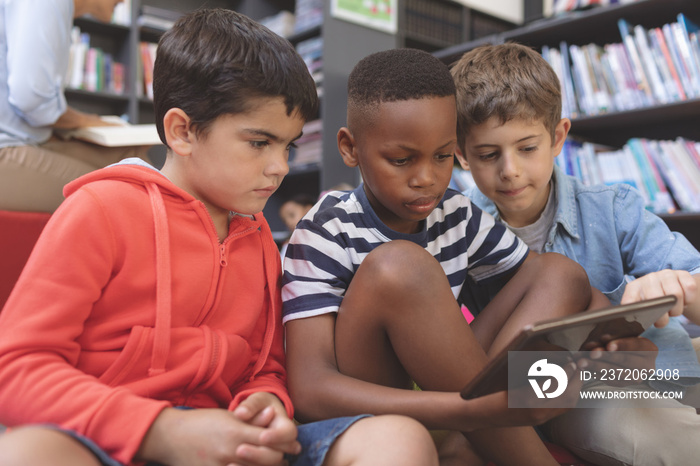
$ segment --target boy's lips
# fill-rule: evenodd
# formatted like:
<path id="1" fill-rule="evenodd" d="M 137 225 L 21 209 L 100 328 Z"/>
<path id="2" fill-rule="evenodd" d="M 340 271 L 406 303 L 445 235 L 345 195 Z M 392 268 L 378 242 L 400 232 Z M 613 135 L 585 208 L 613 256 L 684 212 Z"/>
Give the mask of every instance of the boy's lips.
<path id="1" fill-rule="evenodd" d="M 414 200 L 406 204 L 409 209 L 420 212 L 431 211 L 435 206 L 437 200 L 437 196 L 425 196 Z"/>
<path id="2" fill-rule="evenodd" d="M 499 190 L 500 193 L 504 195 L 509 197 L 513 197 L 518 195 L 522 193 L 526 188 L 527 187 L 523 187 L 521 188 L 505 190 Z"/>
<path id="3" fill-rule="evenodd" d="M 270 197 L 277 189 L 277 185 L 272 185 L 274 186 L 269 186 L 264 188 L 256 189 L 255 191 L 262 195 Z"/>

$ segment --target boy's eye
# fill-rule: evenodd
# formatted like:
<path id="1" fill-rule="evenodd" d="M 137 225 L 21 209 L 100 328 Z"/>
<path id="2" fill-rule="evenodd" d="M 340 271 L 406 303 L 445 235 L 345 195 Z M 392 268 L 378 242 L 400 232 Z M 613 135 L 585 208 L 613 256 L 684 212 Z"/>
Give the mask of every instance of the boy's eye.
<path id="1" fill-rule="evenodd" d="M 253 140 L 255 141 L 250 141 L 250 143 L 253 148 L 260 149 L 264 148 L 269 145 L 269 142 L 266 140 Z"/>
<path id="2" fill-rule="evenodd" d="M 407 158 L 403 158 L 399 159 L 391 159 L 390 162 L 391 163 L 396 166 L 400 166 L 405 165 L 407 164 L 409 159 Z"/>
<path id="3" fill-rule="evenodd" d="M 489 152 L 491 153 L 482 154 L 478 156 L 480 160 L 486 161 L 494 158 L 498 155 L 497 154 L 496 152 Z"/>
<path id="4" fill-rule="evenodd" d="M 532 152 L 537 150 L 537 146 L 527 146 L 522 149 L 523 152 Z"/>
<path id="5" fill-rule="evenodd" d="M 437 157 L 439 161 L 449 160 L 454 159 L 454 154 L 439 154 Z"/>
<path id="6" fill-rule="evenodd" d="M 287 147 L 287 151 L 288 151 L 292 149 L 296 149 L 297 147 L 298 146 L 294 143 L 290 143 Z"/>

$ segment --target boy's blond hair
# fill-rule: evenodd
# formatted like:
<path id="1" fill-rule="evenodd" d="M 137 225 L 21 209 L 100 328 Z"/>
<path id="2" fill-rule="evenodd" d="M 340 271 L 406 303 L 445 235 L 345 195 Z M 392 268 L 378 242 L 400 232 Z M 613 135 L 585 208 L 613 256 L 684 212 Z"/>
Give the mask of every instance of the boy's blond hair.
<path id="1" fill-rule="evenodd" d="M 560 82 L 555 72 L 543 57 L 531 48 L 515 43 L 480 46 L 464 54 L 452 67 L 451 72 L 456 85 L 458 126 L 457 131 L 459 148 L 463 151 L 466 137 L 471 127 L 482 124 L 494 116 L 503 124 L 514 119 L 524 119 L 530 121 L 542 121 L 554 141 L 554 130 L 561 117 L 561 99 Z"/>

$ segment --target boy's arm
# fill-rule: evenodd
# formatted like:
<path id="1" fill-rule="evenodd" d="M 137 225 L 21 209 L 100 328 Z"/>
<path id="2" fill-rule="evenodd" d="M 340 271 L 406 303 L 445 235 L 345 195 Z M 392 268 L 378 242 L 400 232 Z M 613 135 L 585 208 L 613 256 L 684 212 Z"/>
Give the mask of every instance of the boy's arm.
<path id="1" fill-rule="evenodd" d="M 697 319 L 700 307 L 697 296 L 697 276 L 694 280 L 689 273 L 700 274 L 700 254 L 683 235 L 671 231 L 661 218 L 645 209 L 644 199 L 635 191 L 626 186 L 615 196 L 614 203 L 615 223 L 622 263 L 626 277 L 636 279 L 625 285 L 625 290 L 620 302 L 625 303 L 671 294 L 678 296 L 679 303 L 670 313 L 673 317 L 687 311 L 690 319 Z M 657 326 L 664 326 L 668 318 L 658 321 Z"/>
<path id="2" fill-rule="evenodd" d="M 68 198 L 48 223 L 0 316 L 0 423 L 11 426 L 20 424 L 51 423 L 76 431 L 90 438 L 122 463 L 128 464 L 152 422 L 169 403 L 138 396 L 129 390 L 111 387 L 73 367 L 82 355 L 83 348 L 78 340 L 91 313 L 92 305 L 99 297 L 113 270 L 114 248 L 110 234 L 104 231 L 110 217 L 101 210 L 94 199 L 86 193 L 76 193 Z M 91 250 L 90 255 L 78 251 Z"/>

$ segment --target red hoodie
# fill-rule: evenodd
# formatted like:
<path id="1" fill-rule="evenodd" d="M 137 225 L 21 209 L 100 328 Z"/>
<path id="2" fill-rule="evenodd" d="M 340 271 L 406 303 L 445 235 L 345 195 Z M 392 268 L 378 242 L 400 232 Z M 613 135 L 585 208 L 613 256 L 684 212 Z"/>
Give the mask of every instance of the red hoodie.
<path id="1" fill-rule="evenodd" d="M 228 237 L 220 243 L 212 220 L 204 205 L 152 168 L 123 164 L 92 172 L 69 184 L 65 190 L 67 199 L 51 217 L 0 317 L 0 424 L 54 423 L 87 436 L 120 462 L 128 465 L 156 416 L 167 406 L 218 407 L 231 409 L 254 391 L 272 392 L 283 401 L 291 418 L 292 410 L 285 383 L 279 284 L 281 271 L 279 253 L 263 215 L 232 217 Z"/>

